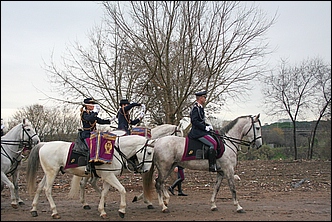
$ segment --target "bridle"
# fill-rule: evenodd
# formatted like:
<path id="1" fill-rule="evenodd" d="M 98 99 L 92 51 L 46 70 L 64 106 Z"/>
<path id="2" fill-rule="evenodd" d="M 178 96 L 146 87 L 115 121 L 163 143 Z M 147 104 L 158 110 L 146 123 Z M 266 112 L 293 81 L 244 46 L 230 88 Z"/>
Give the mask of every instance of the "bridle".
<path id="1" fill-rule="evenodd" d="M 136 173 L 139 173 L 138 169 L 142 168 L 143 167 L 145 163 L 151 163 L 152 161 L 153 160 L 148 161 L 144 159 L 146 159 L 147 151 L 147 147 L 154 147 L 150 144 L 148 139 L 143 146 L 135 152 L 134 157 L 137 153 L 141 153 L 144 152 L 143 154 L 143 158 L 142 162 L 138 163 L 137 165 L 133 162 L 121 151 L 119 146 L 114 146 L 114 148 L 119 154 L 121 158 L 121 160 L 117 157 L 115 155 L 115 159 L 116 157 L 123 165 L 126 161 L 127 163 L 127 165 L 131 165 L 134 169 L 132 170 Z M 130 170 L 128 167 L 126 168 L 129 170 Z M 97 169 L 100 170 L 104 170 L 102 169 Z M 120 169 L 123 170 L 123 169 L 124 168 Z"/>
<path id="2" fill-rule="evenodd" d="M 177 125 L 174 129 L 174 131 L 169 135 L 173 135 L 178 136 L 177 133 L 181 133 L 181 130 L 178 128 L 180 128 L 180 124 L 179 127 Z"/>
<path id="3" fill-rule="evenodd" d="M 251 145 L 255 143 L 255 141 L 261 138 L 261 136 L 257 137 L 255 128 L 254 124 L 255 124 L 253 117 L 254 116 L 250 116 L 251 120 L 251 125 L 248 130 L 243 136 L 247 136 L 251 130 L 253 130 L 254 136 L 253 140 L 251 141 L 244 140 L 231 137 L 229 137 L 225 135 L 219 135 L 221 138 L 230 141 L 237 149 L 238 152 L 239 150 L 239 145 L 249 146 L 248 147 L 249 149 Z M 236 153 L 229 145 L 227 146 L 231 149 Z M 260 120 L 258 120 L 260 127 L 261 125 Z M 225 145 L 227 145 L 226 142 Z"/>
<path id="4" fill-rule="evenodd" d="M 4 151 L 0 154 L 6 157 L 10 160 L 12 165 L 16 162 L 19 163 L 20 162 L 22 158 L 21 154 L 24 149 L 26 149 L 31 150 L 33 146 L 33 139 L 35 136 L 39 136 L 38 135 L 36 132 L 34 135 L 30 136 L 28 132 L 31 129 L 26 129 L 26 125 L 22 124 L 22 130 L 21 139 L 17 141 L 15 140 L 5 140 L 1 139 L 1 151 Z M 10 152 L 17 154 L 12 157 L 8 154 L 8 152 L 4 149 L 3 145 L 16 146 L 18 146 L 18 150 L 16 151 L 10 148 L 9 149 Z M 28 137 L 28 140 L 24 140 L 24 137 L 25 133 Z M 17 164 L 11 172 L 8 173 L 14 172 L 18 165 L 18 164 Z"/>

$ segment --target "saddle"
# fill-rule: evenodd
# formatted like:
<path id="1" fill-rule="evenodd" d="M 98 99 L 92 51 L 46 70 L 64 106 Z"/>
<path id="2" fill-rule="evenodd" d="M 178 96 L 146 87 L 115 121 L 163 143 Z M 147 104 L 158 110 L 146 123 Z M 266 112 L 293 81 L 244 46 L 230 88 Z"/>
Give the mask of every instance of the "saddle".
<path id="1" fill-rule="evenodd" d="M 183 154 L 182 161 L 194 160 L 203 159 L 208 159 L 208 154 L 209 148 L 207 145 L 196 139 L 192 139 L 187 136 L 186 138 L 185 149 Z M 223 154 L 225 150 L 224 143 L 219 134 L 214 133 L 210 135 L 217 141 L 217 147 L 216 151 L 217 155 L 217 159 L 219 159 Z"/>

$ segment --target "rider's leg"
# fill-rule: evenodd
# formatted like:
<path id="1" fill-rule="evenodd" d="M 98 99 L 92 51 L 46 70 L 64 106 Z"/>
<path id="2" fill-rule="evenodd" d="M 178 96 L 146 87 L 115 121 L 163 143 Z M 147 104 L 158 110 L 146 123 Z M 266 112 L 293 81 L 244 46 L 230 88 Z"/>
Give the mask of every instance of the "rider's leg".
<path id="1" fill-rule="evenodd" d="M 184 171 L 182 167 L 178 166 L 178 178 L 182 179 L 181 180 L 177 185 L 178 187 L 178 196 L 187 196 L 187 194 L 184 194 L 182 190 L 182 182 L 183 182 L 185 178 L 184 175 Z"/>
<path id="2" fill-rule="evenodd" d="M 203 137 L 197 139 L 200 140 L 200 141 L 208 146 L 209 146 L 208 161 L 209 159 L 209 171 L 214 172 L 218 171 L 217 170 L 216 161 L 216 151 L 217 143 L 215 139 L 210 135 L 206 135 Z"/>

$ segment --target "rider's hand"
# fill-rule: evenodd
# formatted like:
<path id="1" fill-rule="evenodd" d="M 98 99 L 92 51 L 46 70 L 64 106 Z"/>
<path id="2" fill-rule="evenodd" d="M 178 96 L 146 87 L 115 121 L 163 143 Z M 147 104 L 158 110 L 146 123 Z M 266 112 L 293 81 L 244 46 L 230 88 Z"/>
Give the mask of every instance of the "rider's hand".
<path id="1" fill-rule="evenodd" d="M 208 125 L 209 126 L 206 126 L 205 130 L 208 131 L 213 130 L 212 126 Z"/>

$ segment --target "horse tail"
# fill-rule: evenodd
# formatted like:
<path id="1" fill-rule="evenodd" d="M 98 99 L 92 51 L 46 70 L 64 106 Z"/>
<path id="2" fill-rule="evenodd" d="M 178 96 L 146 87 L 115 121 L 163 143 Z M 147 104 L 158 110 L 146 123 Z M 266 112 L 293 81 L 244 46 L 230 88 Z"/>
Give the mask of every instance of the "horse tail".
<path id="1" fill-rule="evenodd" d="M 150 170 L 147 172 L 142 174 L 143 186 L 143 191 L 144 195 L 147 200 L 152 200 L 153 194 L 153 184 L 154 186 L 153 180 L 154 168 L 154 164 L 153 161 Z"/>
<path id="2" fill-rule="evenodd" d="M 40 164 L 39 163 L 39 152 L 40 148 L 45 144 L 43 143 L 38 143 L 37 145 L 32 148 L 28 158 L 28 162 L 26 171 L 27 189 L 29 194 L 32 195 L 33 191 L 34 192 L 36 185 L 36 178 L 37 178 L 36 174 Z"/>
<path id="3" fill-rule="evenodd" d="M 73 198 L 78 196 L 79 192 L 80 184 L 81 179 L 83 178 L 75 175 L 74 174 L 71 182 L 70 190 L 68 194 L 68 197 Z"/>

